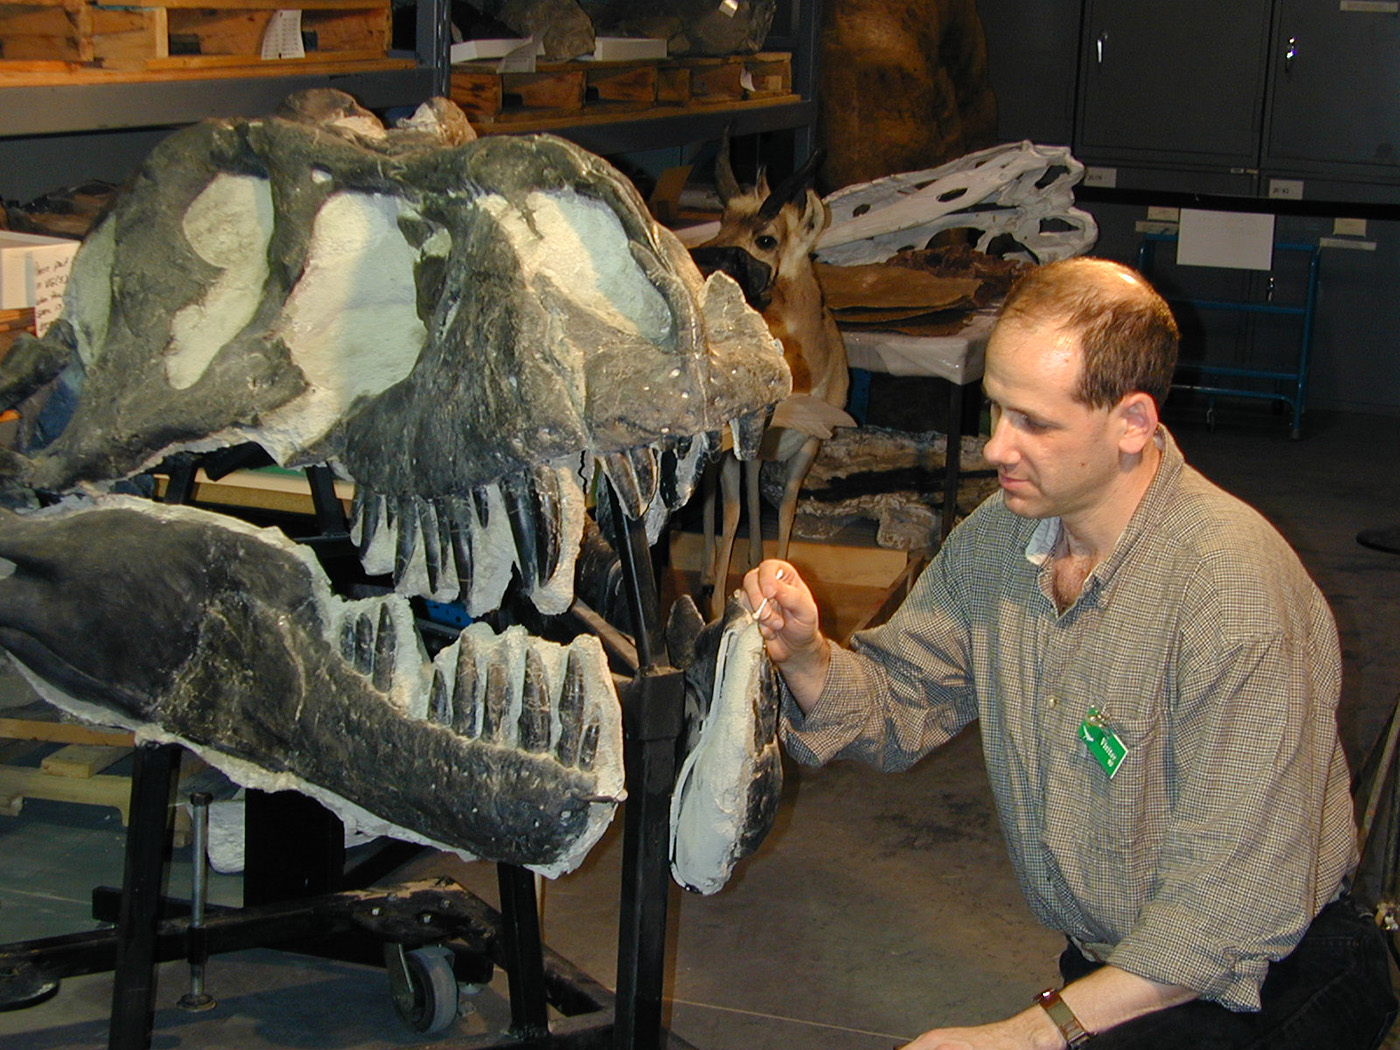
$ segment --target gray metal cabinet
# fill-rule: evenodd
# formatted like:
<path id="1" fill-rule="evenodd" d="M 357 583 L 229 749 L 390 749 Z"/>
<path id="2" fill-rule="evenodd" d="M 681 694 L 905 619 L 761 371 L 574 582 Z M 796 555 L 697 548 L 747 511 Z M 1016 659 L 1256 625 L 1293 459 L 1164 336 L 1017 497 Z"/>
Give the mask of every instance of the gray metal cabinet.
<path id="1" fill-rule="evenodd" d="M 1271 59 L 1272 89 L 1262 164 L 1276 173 L 1319 174 L 1363 179 L 1400 180 L 1400 3 L 1299 0 L 1276 0 L 1277 20 Z"/>
<path id="2" fill-rule="evenodd" d="M 1077 153 L 1084 160 L 1138 161 L 1156 165 L 1211 165 L 1219 167 L 1252 167 L 1256 164 L 1265 84 L 1265 65 L 1271 0 L 1181 0 L 1145 3 L 1140 0 L 1087 0 L 1081 45 Z"/>
<path id="3" fill-rule="evenodd" d="M 1172 188 L 1194 193 L 1273 196 L 1342 201 L 1400 202 L 1400 3 L 1387 0 L 1180 0 L 1170 3 L 1133 0 L 1086 0 L 1081 33 L 1075 151 L 1087 164 L 1105 169 L 1102 185 L 1151 190 Z M 1278 180 L 1302 180 L 1284 189 Z"/>

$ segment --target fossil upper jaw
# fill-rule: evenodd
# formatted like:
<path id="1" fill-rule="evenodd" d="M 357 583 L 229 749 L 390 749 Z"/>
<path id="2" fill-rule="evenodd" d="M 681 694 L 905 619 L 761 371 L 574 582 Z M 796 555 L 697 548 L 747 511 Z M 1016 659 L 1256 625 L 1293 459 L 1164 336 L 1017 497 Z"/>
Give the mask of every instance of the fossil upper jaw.
<path id="1" fill-rule="evenodd" d="M 363 493 L 356 533 L 375 567 L 394 570 L 402 589 L 443 599 L 464 594 L 477 610 L 490 607 L 515 565 L 548 612 L 562 604 L 581 519 L 582 493 L 598 464 L 615 484 L 628 514 L 647 516 L 653 531 L 690 493 L 721 428 L 760 414 L 790 390 L 788 371 L 762 320 L 723 275 L 703 280 L 679 242 L 650 218 L 631 184 L 602 160 L 557 137 L 501 136 L 460 144 L 416 130 L 367 135 L 362 112 L 351 134 L 340 120 L 346 105 L 304 106 L 325 119 L 214 120 L 183 130 L 161 144 L 77 254 L 62 318 L 16 361 L 41 356 L 52 371 L 72 353 L 80 362 L 82 391 L 74 416 L 56 441 L 17 469 L 34 488 L 61 493 L 80 483 L 105 483 L 152 466 L 173 452 L 256 442 L 284 466 L 329 461 Z M 0 404 L 27 385 L 0 365 Z M 750 422 L 737 430 L 742 449 L 755 428 Z"/>

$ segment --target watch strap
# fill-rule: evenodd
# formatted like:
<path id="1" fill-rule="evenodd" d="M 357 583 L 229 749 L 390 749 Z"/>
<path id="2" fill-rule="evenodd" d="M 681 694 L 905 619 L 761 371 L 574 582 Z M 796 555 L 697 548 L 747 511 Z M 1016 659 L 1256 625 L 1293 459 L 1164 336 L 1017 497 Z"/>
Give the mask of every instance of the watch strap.
<path id="1" fill-rule="evenodd" d="M 1049 988 L 1038 994 L 1035 1001 L 1042 1007 L 1059 1030 L 1071 1050 L 1086 1045 L 1092 1037 L 1085 1029 L 1068 1005 L 1061 998 L 1057 989 Z"/>

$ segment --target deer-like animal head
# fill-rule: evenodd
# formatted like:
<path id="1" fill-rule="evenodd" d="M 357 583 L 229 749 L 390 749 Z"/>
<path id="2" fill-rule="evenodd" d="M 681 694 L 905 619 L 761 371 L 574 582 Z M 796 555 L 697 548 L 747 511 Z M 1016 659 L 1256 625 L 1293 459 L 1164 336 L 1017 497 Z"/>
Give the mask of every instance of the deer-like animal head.
<path id="1" fill-rule="evenodd" d="M 756 186 L 741 187 L 734 175 L 729 158 L 729 143 L 727 135 L 722 143 L 716 166 L 717 189 L 724 208 L 720 230 L 711 240 L 692 250 L 692 257 L 704 274 L 722 270 L 738 282 L 749 304 L 762 312 L 771 305 L 776 284 L 785 277 L 810 272 L 810 255 L 819 236 L 829 223 L 829 211 L 811 185 L 825 153 L 818 149 L 797 171 L 770 191 L 765 174 L 760 170 Z"/>

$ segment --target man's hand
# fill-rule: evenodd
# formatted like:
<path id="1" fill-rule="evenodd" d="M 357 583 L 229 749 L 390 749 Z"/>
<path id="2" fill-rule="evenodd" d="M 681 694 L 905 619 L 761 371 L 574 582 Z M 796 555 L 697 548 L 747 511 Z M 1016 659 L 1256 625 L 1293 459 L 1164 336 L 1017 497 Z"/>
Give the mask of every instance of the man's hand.
<path id="1" fill-rule="evenodd" d="M 744 577 L 743 586 L 751 608 L 759 611 L 758 623 L 769 656 L 781 672 L 798 705 L 807 713 L 816 702 L 825 682 L 829 658 L 828 642 L 820 631 L 818 609 L 810 590 L 791 564 L 777 560 L 766 560 Z"/>
<path id="2" fill-rule="evenodd" d="M 1041 1008 L 1037 1006 L 1005 1020 L 975 1027 L 943 1028 L 930 1030 L 906 1045 L 902 1050 L 1059 1050 L 1066 1045 L 1063 1037 Z"/>

